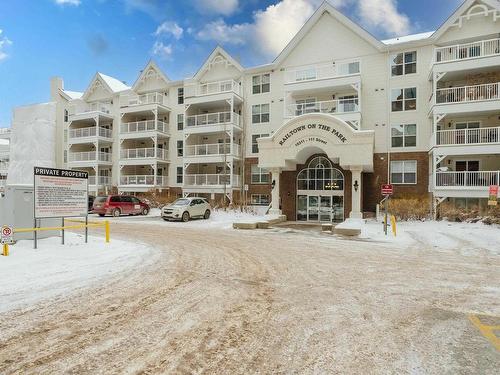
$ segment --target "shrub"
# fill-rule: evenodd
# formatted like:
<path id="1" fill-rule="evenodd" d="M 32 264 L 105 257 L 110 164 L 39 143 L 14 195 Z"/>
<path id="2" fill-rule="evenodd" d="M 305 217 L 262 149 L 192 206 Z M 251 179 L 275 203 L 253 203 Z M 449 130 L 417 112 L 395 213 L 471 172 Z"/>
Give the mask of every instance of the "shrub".
<path id="1" fill-rule="evenodd" d="M 425 197 L 421 197 L 417 198 L 415 197 L 413 198 L 398 198 L 390 199 L 388 205 L 388 210 L 390 214 L 394 215 L 397 219 L 401 221 L 416 220 L 424 220 L 430 218 L 430 202 L 429 198 Z"/>

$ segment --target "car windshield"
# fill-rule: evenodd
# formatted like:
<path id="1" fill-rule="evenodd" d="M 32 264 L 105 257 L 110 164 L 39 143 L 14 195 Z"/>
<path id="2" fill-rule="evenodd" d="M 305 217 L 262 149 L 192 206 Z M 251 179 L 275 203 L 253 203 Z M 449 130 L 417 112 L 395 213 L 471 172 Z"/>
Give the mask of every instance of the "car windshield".
<path id="1" fill-rule="evenodd" d="M 107 197 L 96 197 L 94 201 L 94 203 L 101 203 L 105 202 Z"/>
<path id="2" fill-rule="evenodd" d="M 184 206 L 189 205 L 190 202 L 189 199 L 178 199 L 172 204 L 175 205 Z"/>

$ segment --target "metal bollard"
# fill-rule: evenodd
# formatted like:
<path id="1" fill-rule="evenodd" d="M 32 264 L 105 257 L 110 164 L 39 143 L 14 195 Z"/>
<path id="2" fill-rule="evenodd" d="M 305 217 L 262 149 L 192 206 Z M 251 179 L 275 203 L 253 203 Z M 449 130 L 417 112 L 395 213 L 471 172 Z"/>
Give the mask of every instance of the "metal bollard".
<path id="1" fill-rule="evenodd" d="M 3 251 L 2 255 L 4 256 L 8 256 L 9 254 L 9 245 L 7 244 L 3 244 Z"/>
<path id="2" fill-rule="evenodd" d="M 110 230 L 109 221 L 105 221 L 105 242 L 108 243 L 110 242 Z"/>

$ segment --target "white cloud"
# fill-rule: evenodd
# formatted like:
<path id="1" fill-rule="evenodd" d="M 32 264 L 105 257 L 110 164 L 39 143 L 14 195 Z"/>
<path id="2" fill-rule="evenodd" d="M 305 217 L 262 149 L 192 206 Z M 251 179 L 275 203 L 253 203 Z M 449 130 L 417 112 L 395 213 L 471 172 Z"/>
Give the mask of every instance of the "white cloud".
<path id="1" fill-rule="evenodd" d="M 364 25 L 370 29 L 381 30 L 387 34 L 404 35 L 410 33 L 410 21 L 408 17 L 397 10 L 397 4 L 396 0 L 358 0 L 358 10 L 360 19 L 363 25 Z"/>
<path id="2" fill-rule="evenodd" d="M 6 51 L 5 53 L 5 48 L 11 45 L 12 45 L 12 41 L 6 37 L 2 37 L 3 30 L 0 29 L 0 62 L 8 57 L 8 55 Z"/>
<path id="3" fill-rule="evenodd" d="M 196 0 L 196 5 L 202 12 L 206 13 L 206 12 L 214 14 L 218 14 L 228 16 L 234 13 L 238 9 L 239 5 L 239 0 Z"/>
<path id="4" fill-rule="evenodd" d="M 59 5 L 71 5 L 76 6 L 80 5 L 81 1 L 82 0 L 55 0 L 55 3 Z"/>
<path id="5" fill-rule="evenodd" d="M 226 24 L 222 19 L 217 20 L 207 24 L 200 30 L 196 33 L 196 37 L 201 40 L 214 40 L 219 43 L 236 44 L 243 44 L 247 42 L 252 32 L 253 26 L 252 24 L 247 23 L 231 25 Z"/>
<path id="6" fill-rule="evenodd" d="M 165 45 L 163 42 L 157 41 L 153 44 L 152 51 L 153 54 L 158 56 L 163 59 L 168 59 L 171 55 L 173 51 L 172 45 L 171 44 Z"/>
<path id="7" fill-rule="evenodd" d="M 159 36 L 165 34 L 171 34 L 177 40 L 181 38 L 183 34 L 183 28 L 178 25 L 178 24 L 174 22 L 166 21 L 159 25 L 154 34 L 155 36 Z"/>

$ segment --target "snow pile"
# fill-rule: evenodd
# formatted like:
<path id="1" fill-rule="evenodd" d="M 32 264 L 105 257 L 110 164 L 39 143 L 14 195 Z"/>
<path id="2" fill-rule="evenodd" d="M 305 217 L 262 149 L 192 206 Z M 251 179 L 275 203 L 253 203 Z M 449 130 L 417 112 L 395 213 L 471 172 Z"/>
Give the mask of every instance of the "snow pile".
<path id="1" fill-rule="evenodd" d="M 10 161 L 7 180 L 7 185 L 22 184 L 33 185 L 33 170 L 34 166 L 49 167 L 55 167 L 55 156 L 56 116 L 56 103 L 43 103 L 34 105 L 26 106 L 15 108 L 13 113 L 12 130 L 10 145 Z"/>
<path id="2" fill-rule="evenodd" d="M 34 251 L 32 241 L 21 241 L 10 247 L 10 255 L 6 257 L 0 255 L 0 274 L 2 278 L 0 289 L 0 312 L 27 306 L 43 299 L 52 298 L 65 293 L 94 284 L 119 272 L 143 264 L 145 260 L 154 261 L 155 255 L 154 250 L 150 247 L 129 242 L 111 239 L 110 243 L 106 244 L 103 238 L 89 237 L 89 243 L 85 245 L 83 236 L 72 233 L 66 233 L 66 245 L 61 245 L 61 239 L 56 237 L 40 240 L 38 245 L 38 249 Z"/>
<path id="3" fill-rule="evenodd" d="M 362 230 L 362 229 L 365 225 L 365 221 L 366 220 L 362 219 L 348 218 L 350 219 L 347 219 L 343 222 L 336 225 L 335 228 L 344 229 Z"/>

